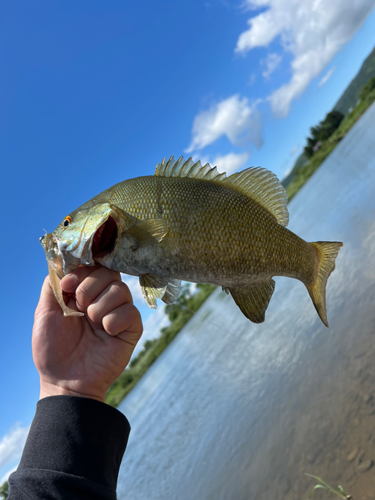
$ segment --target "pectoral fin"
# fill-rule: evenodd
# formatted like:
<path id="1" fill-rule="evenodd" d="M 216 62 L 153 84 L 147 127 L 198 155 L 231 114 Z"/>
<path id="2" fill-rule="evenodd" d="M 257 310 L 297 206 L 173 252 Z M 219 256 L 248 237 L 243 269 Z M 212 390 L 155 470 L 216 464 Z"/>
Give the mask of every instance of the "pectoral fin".
<path id="1" fill-rule="evenodd" d="M 125 231 L 124 236 L 128 237 L 132 242 L 132 247 L 134 250 L 138 248 L 156 244 L 160 242 L 164 238 L 167 233 L 168 229 L 168 224 L 167 220 L 163 219 L 150 219 L 139 222 L 130 228 Z"/>
<path id="2" fill-rule="evenodd" d="M 226 288 L 231 294 L 234 300 L 241 310 L 244 315 L 250 320 L 255 323 L 262 323 L 265 319 L 265 313 L 275 288 L 275 282 L 272 278 L 270 281 L 261 283 L 254 283 L 250 285 L 236 288 Z"/>
<path id="3" fill-rule="evenodd" d="M 168 281 L 167 279 L 155 275 L 147 274 L 142 274 L 139 279 L 142 293 L 149 307 L 155 309 L 157 308 L 157 304 L 156 299 L 163 297 L 167 289 Z"/>

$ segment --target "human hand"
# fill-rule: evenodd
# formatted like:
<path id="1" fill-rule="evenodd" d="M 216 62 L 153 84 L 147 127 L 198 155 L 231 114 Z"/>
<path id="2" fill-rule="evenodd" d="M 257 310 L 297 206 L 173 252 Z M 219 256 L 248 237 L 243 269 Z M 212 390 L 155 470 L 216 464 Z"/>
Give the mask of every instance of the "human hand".
<path id="1" fill-rule="evenodd" d="M 61 280 L 60 285 L 64 292 L 70 294 L 68 304 L 70 308 L 84 312 L 86 316 L 78 317 L 65 317 L 55 298 L 47 277 L 43 284 L 40 298 L 35 314 L 32 342 L 34 363 L 40 375 L 41 389 L 40 398 L 55 395 L 73 395 L 95 399 L 103 402 L 108 388 L 126 367 L 143 330 L 140 314 L 133 303 L 130 291 L 122 281 L 119 273 L 103 267 L 80 267 Z"/>

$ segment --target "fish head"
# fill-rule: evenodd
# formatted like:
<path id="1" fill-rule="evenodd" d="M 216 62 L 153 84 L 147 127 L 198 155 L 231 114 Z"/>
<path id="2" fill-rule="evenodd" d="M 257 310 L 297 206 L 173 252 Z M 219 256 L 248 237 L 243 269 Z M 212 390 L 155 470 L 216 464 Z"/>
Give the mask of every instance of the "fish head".
<path id="1" fill-rule="evenodd" d="M 119 232 L 123 230 L 126 225 L 132 223 L 124 218 L 124 213 L 116 207 L 108 203 L 102 203 L 87 208 L 83 206 L 65 217 L 53 232 L 40 237 L 40 241 L 45 251 L 47 260 L 57 275 L 61 278 L 75 269 L 80 265 L 95 266 L 95 259 L 113 251 L 115 247 Z"/>

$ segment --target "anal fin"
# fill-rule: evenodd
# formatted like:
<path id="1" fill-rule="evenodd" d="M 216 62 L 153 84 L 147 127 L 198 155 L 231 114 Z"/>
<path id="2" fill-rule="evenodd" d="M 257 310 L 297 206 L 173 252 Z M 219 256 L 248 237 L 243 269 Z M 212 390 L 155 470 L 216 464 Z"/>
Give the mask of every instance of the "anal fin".
<path id="1" fill-rule="evenodd" d="M 230 293 L 243 314 L 251 321 L 255 323 L 262 323 L 265 319 L 265 314 L 275 288 L 275 281 L 272 279 L 266 282 L 256 283 L 235 288 L 230 287 L 226 288 Z"/>

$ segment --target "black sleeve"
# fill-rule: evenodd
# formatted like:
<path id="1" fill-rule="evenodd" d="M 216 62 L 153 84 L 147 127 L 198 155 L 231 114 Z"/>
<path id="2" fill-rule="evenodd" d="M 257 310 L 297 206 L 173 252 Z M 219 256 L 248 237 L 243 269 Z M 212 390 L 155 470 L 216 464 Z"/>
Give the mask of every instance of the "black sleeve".
<path id="1" fill-rule="evenodd" d="M 113 407 L 95 400 L 70 396 L 53 396 L 42 399 L 38 402 L 35 416 L 33 420 L 18 469 L 9 478 L 10 493 L 9 500 L 75 499 L 79 500 L 84 499 L 116 499 L 116 490 L 119 467 L 125 450 L 130 430 L 130 426 L 125 416 Z"/>

